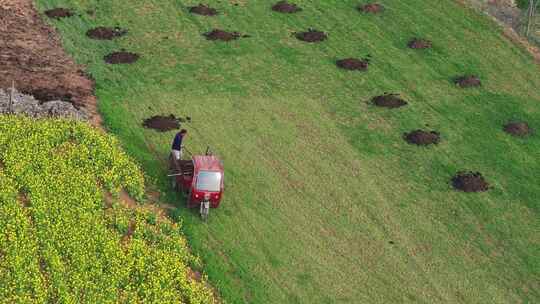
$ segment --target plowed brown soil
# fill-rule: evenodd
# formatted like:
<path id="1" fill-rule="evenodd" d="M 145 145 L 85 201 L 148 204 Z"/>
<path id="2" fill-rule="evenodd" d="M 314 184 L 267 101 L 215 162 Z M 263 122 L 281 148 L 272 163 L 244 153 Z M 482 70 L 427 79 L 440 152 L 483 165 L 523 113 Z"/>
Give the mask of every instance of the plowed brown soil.
<path id="1" fill-rule="evenodd" d="M 81 66 L 76 65 L 73 60 L 65 54 L 59 37 L 55 31 L 48 26 L 34 8 L 31 0 L 0 0 L 0 88 L 6 89 L 11 87 L 12 81 L 19 91 L 32 93 L 39 100 L 46 101 L 56 96 L 64 100 L 68 99 L 77 107 L 85 106 L 91 113 L 94 124 L 98 125 L 100 121 L 96 109 L 96 100 L 93 94 L 94 82 L 87 78 Z"/>

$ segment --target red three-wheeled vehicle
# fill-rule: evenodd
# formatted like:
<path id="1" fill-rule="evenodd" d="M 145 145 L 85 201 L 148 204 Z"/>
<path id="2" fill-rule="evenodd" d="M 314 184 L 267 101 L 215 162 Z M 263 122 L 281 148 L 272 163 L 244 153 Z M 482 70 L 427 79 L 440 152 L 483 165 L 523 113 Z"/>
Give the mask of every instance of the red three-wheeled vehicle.
<path id="1" fill-rule="evenodd" d="M 206 221 L 210 208 L 217 208 L 221 201 L 223 195 L 224 185 L 223 187 L 224 170 L 222 161 L 216 156 L 211 154 L 208 148 L 205 155 L 193 155 L 190 160 L 176 160 L 171 155 L 170 159 L 172 172 L 168 175 L 172 178 L 172 186 L 176 189 L 187 195 L 187 208 L 199 207 L 201 218 Z"/>

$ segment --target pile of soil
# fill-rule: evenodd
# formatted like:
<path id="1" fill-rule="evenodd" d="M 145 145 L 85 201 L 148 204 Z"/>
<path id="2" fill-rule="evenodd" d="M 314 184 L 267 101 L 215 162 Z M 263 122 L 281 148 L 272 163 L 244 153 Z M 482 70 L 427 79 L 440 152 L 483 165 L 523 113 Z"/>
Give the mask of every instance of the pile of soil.
<path id="1" fill-rule="evenodd" d="M 481 81 L 477 76 L 473 75 L 467 75 L 456 78 L 455 81 L 454 79 L 455 84 L 462 88 L 475 87 L 479 86 L 481 85 Z"/>
<path id="2" fill-rule="evenodd" d="M 508 122 L 504 127 L 504 131 L 514 136 L 521 137 L 523 137 L 529 135 L 532 131 L 529 126 L 528 123 L 524 122 Z"/>
<path id="3" fill-rule="evenodd" d="M 71 102 L 73 97 L 71 93 L 64 89 L 59 88 L 55 89 L 43 88 L 38 88 L 36 89 L 27 89 L 22 91 L 21 93 L 33 96 L 37 100 L 43 103 L 56 100 Z"/>
<path id="4" fill-rule="evenodd" d="M 295 13 L 301 11 L 302 9 L 295 4 L 288 3 L 287 1 L 279 1 L 274 5 L 272 6 L 272 10 L 277 12 L 286 13 Z"/>
<path id="5" fill-rule="evenodd" d="M 144 127 L 154 129 L 161 132 L 164 132 L 180 128 L 180 120 L 173 115 L 171 114 L 172 115 L 166 116 L 158 115 L 144 120 L 143 124 L 142 124 Z"/>
<path id="6" fill-rule="evenodd" d="M 111 40 L 115 38 L 120 37 L 126 34 L 127 30 L 117 27 L 111 28 L 113 27 L 97 27 L 93 29 L 88 30 L 86 34 L 89 38 L 93 39 L 102 40 Z"/>
<path id="7" fill-rule="evenodd" d="M 10 89 L 13 81 L 15 88 L 20 92 L 26 92 L 38 98 L 43 102 L 53 99 L 68 100 L 77 108 L 86 107 L 93 119 L 98 119 L 96 108 L 96 100 L 93 94 L 94 82 L 86 76 L 81 67 L 77 65 L 65 52 L 58 34 L 51 28 L 34 8 L 33 1 L 24 0 L 14 0 L 4 1 L 0 0 L 0 44 L 1 48 L 0 63 L 0 89 Z M 55 17 L 60 10 L 55 10 L 51 14 Z"/>
<path id="8" fill-rule="evenodd" d="M 435 131 L 430 131 L 417 130 L 407 133 L 404 134 L 404 139 L 410 144 L 420 145 L 425 146 L 432 144 L 438 144 L 440 140 L 440 135 L 439 133 Z"/>
<path id="9" fill-rule="evenodd" d="M 398 108 L 407 105 L 408 103 L 404 100 L 399 97 L 399 94 L 386 94 L 378 96 L 372 98 L 372 103 L 377 106 L 381 107 L 392 108 Z"/>
<path id="10" fill-rule="evenodd" d="M 345 58 L 347 59 L 343 59 L 336 61 L 336 65 L 340 68 L 348 70 L 353 70 L 366 71 L 368 67 L 369 63 L 369 60 L 367 59 Z"/>
<path id="11" fill-rule="evenodd" d="M 114 52 L 109 54 L 105 56 L 104 57 L 105 62 L 109 64 L 130 64 L 136 62 L 140 57 L 138 54 L 124 51 L 119 51 L 121 52 Z"/>
<path id="12" fill-rule="evenodd" d="M 385 9 L 384 8 L 381 4 L 374 3 L 370 3 L 370 4 L 361 5 L 358 9 L 363 12 L 368 13 L 372 13 L 376 14 L 381 12 Z"/>
<path id="13" fill-rule="evenodd" d="M 217 10 L 208 6 L 203 4 L 199 4 L 198 6 L 194 6 L 189 8 L 189 12 L 195 14 L 197 14 L 207 16 L 214 16 L 218 14 Z"/>
<path id="14" fill-rule="evenodd" d="M 70 9 L 62 8 L 56 8 L 49 10 L 45 11 L 45 13 L 49 18 L 58 19 L 62 18 L 69 17 L 73 16 L 74 14 Z"/>
<path id="15" fill-rule="evenodd" d="M 224 41 L 228 41 L 235 40 L 241 37 L 240 33 L 236 32 L 229 32 L 218 29 L 213 29 L 213 30 L 204 34 L 205 37 L 209 40 L 213 40 L 213 41 L 217 40 Z"/>
<path id="16" fill-rule="evenodd" d="M 458 174 L 452 178 L 452 184 L 455 189 L 466 192 L 483 192 L 489 190 L 489 185 L 483 177 L 481 173 L 477 172 L 462 172 L 464 171 L 456 173 Z"/>
<path id="17" fill-rule="evenodd" d="M 327 34 L 323 32 L 314 29 L 310 29 L 306 32 L 300 32 L 295 34 L 296 38 L 302 41 L 313 43 L 311 42 L 318 42 L 323 41 L 327 39 Z"/>
<path id="18" fill-rule="evenodd" d="M 419 38 L 414 38 L 408 43 L 408 47 L 412 49 L 427 49 L 432 47 L 432 42 L 428 40 Z"/>

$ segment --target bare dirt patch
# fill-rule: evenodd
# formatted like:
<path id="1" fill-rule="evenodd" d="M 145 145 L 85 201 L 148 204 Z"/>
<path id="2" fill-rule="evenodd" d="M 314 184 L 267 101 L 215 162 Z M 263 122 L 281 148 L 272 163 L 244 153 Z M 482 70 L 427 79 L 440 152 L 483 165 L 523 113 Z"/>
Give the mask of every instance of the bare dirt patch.
<path id="1" fill-rule="evenodd" d="M 124 51 L 120 51 L 118 52 L 114 52 L 109 54 L 105 56 L 104 57 L 105 62 L 109 64 L 130 64 L 136 62 L 140 57 L 138 54 L 130 52 Z"/>
<path id="2" fill-rule="evenodd" d="M 404 138 L 409 144 L 413 144 L 423 146 L 425 146 L 433 144 L 438 144 L 440 141 L 440 133 L 433 131 L 415 130 L 404 134 Z"/>
<path id="3" fill-rule="evenodd" d="M 384 95 L 376 96 L 372 98 L 372 103 L 377 106 L 381 107 L 392 108 L 398 108 L 404 106 L 408 104 L 405 100 L 401 99 L 398 94 L 385 93 Z"/>
<path id="4" fill-rule="evenodd" d="M 300 40 L 305 42 L 314 43 L 323 41 L 327 39 L 327 34 L 321 31 L 320 31 L 313 29 L 309 29 L 308 31 L 295 33 L 295 37 Z"/>
<path id="5" fill-rule="evenodd" d="M 527 122 L 509 122 L 504 126 L 503 130 L 508 133 L 514 136 L 519 137 L 524 137 L 532 133 L 532 131 Z"/>
<path id="6" fill-rule="evenodd" d="M 96 27 L 96 28 L 88 30 L 86 34 L 89 38 L 93 39 L 102 40 L 110 40 L 126 35 L 128 31 L 119 27 Z"/>
<path id="7" fill-rule="evenodd" d="M 121 242 L 124 244 L 127 244 L 131 239 L 131 238 L 135 231 L 137 227 L 137 224 L 135 220 L 130 220 L 130 221 L 128 225 L 126 233 L 122 236 Z"/>
<path id="8" fill-rule="evenodd" d="M 218 14 L 217 10 L 208 6 L 203 4 L 198 4 L 200 5 L 194 6 L 189 8 L 189 12 L 195 14 L 206 16 L 214 16 Z"/>
<path id="9" fill-rule="evenodd" d="M 280 1 L 278 2 L 272 6 L 272 10 L 277 12 L 284 13 L 296 13 L 301 11 L 302 9 L 295 4 L 289 3 L 286 1 Z"/>
<path id="10" fill-rule="evenodd" d="M 30 207 L 31 205 L 30 200 L 27 195 L 27 194 L 23 192 L 19 192 L 18 197 L 17 199 L 20 204 L 24 207 Z"/>
<path id="11" fill-rule="evenodd" d="M 432 43 L 430 40 L 419 38 L 414 38 L 408 43 L 408 47 L 412 49 L 428 49 L 432 47 Z"/>
<path id="12" fill-rule="evenodd" d="M 180 119 L 176 118 L 173 114 L 169 115 L 170 116 L 157 115 L 144 120 L 143 125 L 144 127 L 154 129 L 161 132 L 164 132 L 180 128 L 181 122 L 180 124 Z"/>
<path id="13" fill-rule="evenodd" d="M 0 88 L 9 90 L 13 81 L 17 91 L 30 93 L 42 101 L 47 101 L 52 99 L 69 100 L 76 108 L 85 107 L 91 115 L 91 120 L 95 125 L 99 125 L 101 121 L 96 109 L 96 100 L 93 94 L 94 84 L 84 73 L 81 66 L 76 65 L 73 60 L 65 54 L 58 34 L 48 26 L 34 8 L 31 0 L 2 0 L 0 6 Z"/>
<path id="14" fill-rule="evenodd" d="M 481 173 L 477 172 L 473 172 L 469 171 L 469 172 L 462 171 L 457 173 L 452 179 L 452 184 L 455 189 L 465 192 L 483 192 L 489 190 L 489 185 L 484 178 Z"/>
<path id="15" fill-rule="evenodd" d="M 367 59 L 345 58 L 347 59 L 336 60 L 336 64 L 339 68 L 347 70 L 366 71 L 368 68 L 369 64 L 369 60 Z"/>
<path id="16" fill-rule="evenodd" d="M 358 8 L 361 12 L 377 14 L 378 13 L 380 13 L 384 11 L 384 9 L 383 5 L 376 3 L 369 3 L 371 4 L 360 5 Z"/>
<path id="17" fill-rule="evenodd" d="M 454 80 L 455 84 L 462 88 L 476 87 L 481 86 L 481 81 L 477 76 L 473 75 L 466 75 L 458 77 Z"/>
<path id="18" fill-rule="evenodd" d="M 190 268 L 187 269 L 188 273 L 188 276 L 191 280 L 195 281 L 200 282 L 202 278 L 202 274 L 198 271 L 195 271 Z"/>
<path id="19" fill-rule="evenodd" d="M 55 19 L 59 19 L 73 16 L 74 14 L 70 9 L 64 8 L 55 8 L 53 9 L 52 9 L 45 11 L 45 14 L 50 18 Z"/>
<path id="20" fill-rule="evenodd" d="M 243 36 L 240 33 L 236 32 L 229 32 L 218 29 L 213 29 L 212 31 L 202 34 L 208 39 L 206 40 L 217 41 L 215 40 L 226 41 L 224 42 L 235 40 Z M 245 34 L 244 37 L 246 37 Z"/>

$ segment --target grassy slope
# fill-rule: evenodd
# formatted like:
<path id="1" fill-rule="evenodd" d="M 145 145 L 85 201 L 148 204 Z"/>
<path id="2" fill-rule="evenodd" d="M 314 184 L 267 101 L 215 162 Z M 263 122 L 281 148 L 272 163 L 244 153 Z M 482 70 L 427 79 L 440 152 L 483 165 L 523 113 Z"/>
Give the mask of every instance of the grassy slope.
<path id="1" fill-rule="evenodd" d="M 359 1 L 297 1 L 305 10 L 296 16 L 271 13 L 267 2 L 239 1 L 236 7 L 225 1 L 206 1 L 224 13 L 212 19 L 188 14 L 185 8 L 196 1 L 79 1 L 37 0 L 41 9 L 60 5 L 74 7 L 84 15 L 56 23 L 64 37 L 67 50 L 81 63 L 86 63 L 97 82 L 97 92 L 107 126 L 122 139 L 126 148 L 142 162 L 148 173 L 165 189 L 164 168 L 172 133 L 160 134 L 141 128 L 141 120 L 151 115 L 172 113 L 193 116 L 189 145 L 193 151 L 210 143 L 225 160 L 227 171 L 226 197 L 221 208 L 212 213 L 208 225 L 200 223 L 195 214 L 181 208 L 193 249 L 204 257 L 210 278 L 230 302 L 275 303 L 364 303 L 417 302 L 510 303 L 522 300 L 534 302 L 540 298 L 539 277 L 538 197 L 540 189 L 538 181 L 540 138 L 539 133 L 525 140 L 512 138 L 501 131 L 501 125 L 509 119 L 525 119 L 540 131 L 540 73 L 528 55 L 505 40 L 490 22 L 450 0 L 382 1 L 388 8 L 381 16 L 362 15 L 354 9 Z M 460 194 L 450 189 L 449 180 L 458 169 L 480 170 L 487 177 L 494 189 L 482 194 Z M 443 142 L 435 148 L 419 148 L 403 143 L 402 132 L 427 126 L 442 133 Z M 86 39 L 84 32 L 95 25 L 118 25 L 129 28 L 130 35 L 115 42 L 97 42 Z M 407 108 L 391 111 L 377 109 L 367 104 L 368 99 L 385 91 L 399 92 L 411 102 Z M 142 54 L 142 59 L 133 66 L 105 66 L 101 56 L 122 47 Z M 200 34 L 214 27 L 248 33 L 253 37 L 226 44 L 206 41 Z M 333 63 L 338 58 L 373 55 L 368 73 L 338 71 Z M 313 27 L 329 32 L 329 40 L 320 44 L 305 44 L 291 37 L 292 32 Z M 449 79 L 463 73 L 476 73 L 485 81 L 481 89 L 460 90 L 453 86 Z M 415 35 L 434 40 L 434 49 L 425 51 L 408 50 L 405 43 Z M 85 9 L 95 9 L 96 18 L 84 14 Z M 179 200 L 169 193 L 169 201 Z"/>

